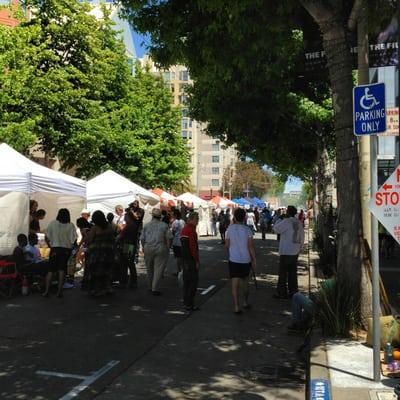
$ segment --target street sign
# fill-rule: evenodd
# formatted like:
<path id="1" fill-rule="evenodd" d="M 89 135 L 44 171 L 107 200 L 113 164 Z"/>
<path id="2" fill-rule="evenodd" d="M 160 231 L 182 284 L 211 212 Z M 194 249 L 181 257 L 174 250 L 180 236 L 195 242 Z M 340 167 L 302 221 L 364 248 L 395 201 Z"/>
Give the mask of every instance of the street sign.
<path id="1" fill-rule="evenodd" d="M 369 209 L 386 229 L 396 240 L 400 245 L 400 164 L 387 180 L 379 189 L 369 203 Z"/>
<path id="2" fill-rule="evenodd" d="M 311 382 L 311 394 L 310 399 L 313 400 L 330 400 L 330 388 L 329 381 L 325 379 L 312 379 Z"/>
<path id="3" fill-rule="evenodd" d="M 378 83 L 367 85 L 357 86 L 353 88 L 353 117 L 354 135 L 371 135 L 381 133 L 386 131 L 386 114 L 385 91 L 385 83 Z"/>

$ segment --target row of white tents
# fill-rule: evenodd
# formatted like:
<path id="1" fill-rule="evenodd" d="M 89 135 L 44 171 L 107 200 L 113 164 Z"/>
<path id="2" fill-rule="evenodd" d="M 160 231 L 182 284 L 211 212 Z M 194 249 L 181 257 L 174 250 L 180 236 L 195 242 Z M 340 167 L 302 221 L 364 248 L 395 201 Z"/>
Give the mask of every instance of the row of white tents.
<path id="1" fill-rule="evenodd" d="M 41 225 L 46 228 L 48 222 L 56 217 L 59 208 L 69 208 L 73 222 L 79 216 L 82 209 L 86 207 L 93 211 L 99 209 L 105 212 L 113 212 L 116 205 L 120 204 L 125 207 L 135 199 L 139 199 L 142 205 L 149 207 L 157 206 L 160 202 L 160 196 L 132 182 L 126 178 L 112 171 L 107 171 L 87 182 L 60 172 L 48 168 L 34 162 L 3 143 L 0 147 L 0 255 L 10 254 L 16 243 L 16 238 L 19 233 L 28 233 L 29 219 L 29 200 L 34 199 L 39 203 L 39 207 L 46 210 L 46 216 Z M 210 203 L 190 193 L 186 193 L 176 198 L 200 211 L 199 234 L 204 235 L 210 234 Z"/>

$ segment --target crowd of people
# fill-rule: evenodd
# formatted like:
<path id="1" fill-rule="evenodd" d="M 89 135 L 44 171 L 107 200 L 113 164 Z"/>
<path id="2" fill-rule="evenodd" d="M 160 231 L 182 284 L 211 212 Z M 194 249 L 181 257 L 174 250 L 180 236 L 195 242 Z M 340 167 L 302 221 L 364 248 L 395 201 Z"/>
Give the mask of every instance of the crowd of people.
<path id="1" fill-rule="evenodd" d="M 179 209 L 174 207 L 168 211 L 152 208 L 150 222 L 143 224 L 145 212 L 136 199 L 126 209 L 118 204 L 113 213 L 104 214 L 100 209 L 92 213 L 85 208 L 74 225 L 71 221 L 70 211 L 65 208 L 59 210 L 56 219 L 50 222 L 44 232 L 39 224 L 47 212 L 39 207 L 38 202 L 31 200 L 30 207 L 29 235 L 18 234 L 18 245 L 13 252 L 13 258 L 17 264 L 20 274 L 32 280 L 36 277 L 41 277 L 44 283 L 42 293 L 45 298 L 52 294 L 53 278 L 57 278 L 56 296 L 62 298 L 66 275 L 70 266 L 74 275 L 76 263 L 82 265 L 81 289 L 89 292 L 91 296 L 98 297 L 113 294 L 116 288 L 133 289 L 137 287 L 137 263 L 139 251 L 143 252 L 149 291 L 153 296 L 161 296 L 161 285 L 171 248 L 176 261 L 175 275 L 182 282 L 184 307 L 188 311 L 197 310 L 195 299 L 199 277 L 200 261 L 196 228 L 199 221 L 199 214 L 185 207 Z M 249 300 L 249 277 L 255 273 L 257 262 L 253 236 L 259 230 L 264 241 L 267 232 L 277 233 L 279 241 L 279 275 L 275 297 L 280 299 L 294 296 L 298 292 L 297 277 L 297 258 L 304 241 L 304 213 L 292 206 L 272 212 L 268 208 L 212 210 L 211 221 L 214 236 L 219 230 L 221 241 L 229 252 L 229 274 L 231 281 L 234 314 L 240 314 L 251 307 Z M 45 242 L 50 250 L 47 258 L 38 246 L 38 234 L 45 236 Z"/>

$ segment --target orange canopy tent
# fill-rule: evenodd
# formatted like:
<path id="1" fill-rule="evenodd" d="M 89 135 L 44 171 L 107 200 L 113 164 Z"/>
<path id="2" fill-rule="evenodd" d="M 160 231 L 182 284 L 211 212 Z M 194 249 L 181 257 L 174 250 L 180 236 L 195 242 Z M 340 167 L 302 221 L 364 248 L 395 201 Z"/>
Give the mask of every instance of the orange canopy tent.
<path id="1" fill-rule="evenodd" d="M 151 191 L 160 197 L 162 205 L 165 206 L 175 206 L 177 205 L 177 201 L 175 196 L 171 195 L 171 194 L 166 192 L 159 188 L 156 188 Z"/>
<path id="2" fill-rule="evenodd" d="M 235 205 L 235 203 L 234 203 L 228 199 L 224 198 L 220 196 L 216 196 L 211 199 L 211 202 L 218 206 L 222 208 L 230 207 L 234 207 Z"/>

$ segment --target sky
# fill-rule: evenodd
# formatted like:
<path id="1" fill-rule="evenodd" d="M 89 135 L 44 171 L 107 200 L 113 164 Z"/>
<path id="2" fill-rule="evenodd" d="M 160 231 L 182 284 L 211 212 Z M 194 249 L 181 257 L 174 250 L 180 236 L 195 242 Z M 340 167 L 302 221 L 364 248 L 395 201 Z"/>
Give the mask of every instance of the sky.
<path id="1" fill-rule="evenodd" d="M 302 180 L 296 177 L 289 177 L 285 185 L 285 188 L 284 193 L 288 193 L 292 191 L 301 191 L 302 186 L 303 182 Z"/>
<path id="2" fill-rule="evenodd" d="M 133 38 L 136 51 L 138 59 L 139 58 L 141 58 L 147 53 L 146 48 L 146 42 L 147 44 L 151 41 L 150 40 L 149 36 L 142 35 L 137 33 L 138 32 L 133 31 Z"/>

